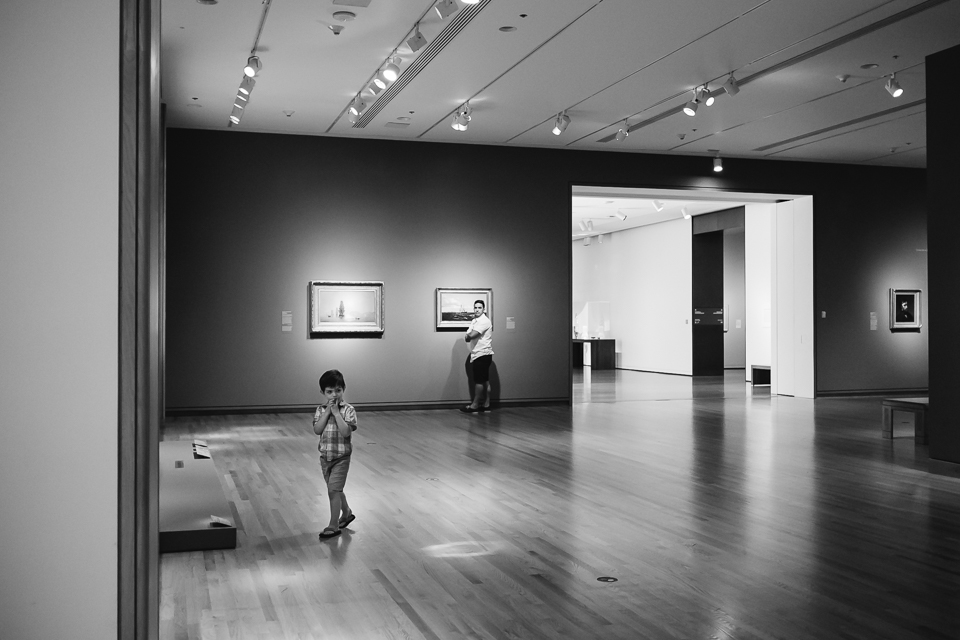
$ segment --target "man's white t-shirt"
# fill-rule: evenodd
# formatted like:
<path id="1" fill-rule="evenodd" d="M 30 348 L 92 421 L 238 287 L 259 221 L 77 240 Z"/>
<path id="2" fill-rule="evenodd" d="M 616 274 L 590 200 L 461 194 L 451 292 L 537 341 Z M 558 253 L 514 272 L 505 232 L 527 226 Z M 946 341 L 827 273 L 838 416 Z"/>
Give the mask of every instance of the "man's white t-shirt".
<path id="1" fill-rule="evenodd" d="M 480 335 L 473 347 L 470 356 L 470 361 L 473 362 L 476 358 L 487 355 L 492 356 L 494 353 L 492 349 L 492 335 L 493 327 L 491 322 L 485 313 L 479 317 L 472 320 L 468 329 L 468 333 L 472 331 L 479 333 Z"/>

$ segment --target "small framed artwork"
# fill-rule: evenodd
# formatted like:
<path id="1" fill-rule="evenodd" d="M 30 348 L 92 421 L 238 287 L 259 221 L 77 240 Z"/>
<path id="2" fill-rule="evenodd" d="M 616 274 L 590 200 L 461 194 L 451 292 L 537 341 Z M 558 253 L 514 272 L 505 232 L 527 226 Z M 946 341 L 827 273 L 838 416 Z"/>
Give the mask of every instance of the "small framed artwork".
<path id="1" fill-rule="evenodd" d="M 436 331 L 463 331 L 467 329 L 475 316 L 474 305 L 477 300 L 483 301 L 487 317 L 493 320 L 492 301 L 492 289 L 488 288 L 473 289 L 467 288 L 436 288 Z"/>
<path id="2" fill-rule="evenodd" d="M 903 289 L 889 289 L 889 296 L 890 310 L 889 319 L 891 331 L 919 331 L 922 326 L 921 311 L 921 290 Z"/>
<path id="3" fill-rule="evenodd" d="M 368 281 L 311 281 L 310 286 L 310 328 L 311 334 L 318 337 L 326 334 L 337 335 L 371 334 L 382 335 L 384 331 L 383 283 Z"/>

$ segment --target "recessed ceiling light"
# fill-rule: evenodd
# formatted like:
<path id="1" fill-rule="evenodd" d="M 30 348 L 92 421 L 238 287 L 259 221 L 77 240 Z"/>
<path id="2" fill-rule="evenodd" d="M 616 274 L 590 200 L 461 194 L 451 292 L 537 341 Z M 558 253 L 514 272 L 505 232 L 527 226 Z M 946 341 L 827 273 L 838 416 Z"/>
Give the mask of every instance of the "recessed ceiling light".
<path id="1" fill-rule="evenodd" d="M 348 22 L 352 21 L 356 18 L 356 14 L 350 11 L 339 10 L 333 13 L 333 18 L 339 21 L 344 22 Z"/>
<path id="2" fill-rule="evenodd" d="M 504 32 L 512 32 L 516 31 L 516 27 L 514 26 L 503 26 L 499 28 L 499 31 Z"/>
<path id="3" fill-rule="evenodd" d="M 875 63 L 867 63 L 860 66 L 860 68 L 864 70 L 870 70 L 875 69 L 879 67 L 879 64 Z"/>
<path id="4" fill-rule="evenodd" d="M 408 116 L 400 116 L 395 119 L 398 121 L 402 121 L 407 122 L 405 121 L 409 121 L 412 119 Z"/>

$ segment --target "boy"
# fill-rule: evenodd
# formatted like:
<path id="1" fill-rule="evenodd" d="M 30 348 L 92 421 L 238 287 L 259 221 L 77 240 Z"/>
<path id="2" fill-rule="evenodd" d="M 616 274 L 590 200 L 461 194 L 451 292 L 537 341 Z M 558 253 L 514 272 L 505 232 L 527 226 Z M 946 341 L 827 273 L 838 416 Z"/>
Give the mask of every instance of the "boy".
<path id="1" fill-rule="evenodd" d="M 319 380 L 319 385 L 324 397 L 325 403 L 317 407 L 313 421 L 313 427 L 315 434 L 320 436 L 319 446 L 321 467 L 327 487 L 330 506 L 330 524 L 318 535 L 322 539 L 336 536 L 355 519 L 343 491 L 349 467 L 352 448 L 351 439 L 352 431 L 357 429 L 356 411 L 353 406 L 341 399 L 346 386 L 343 376 L 337 369 L 325 371 Z"/>

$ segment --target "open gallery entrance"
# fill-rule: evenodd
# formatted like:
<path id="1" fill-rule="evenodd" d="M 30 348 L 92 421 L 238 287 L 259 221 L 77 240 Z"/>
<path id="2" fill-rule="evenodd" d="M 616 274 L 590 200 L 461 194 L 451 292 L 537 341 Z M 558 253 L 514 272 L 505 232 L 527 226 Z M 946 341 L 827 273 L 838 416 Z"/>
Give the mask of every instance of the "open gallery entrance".
<path id="1" fill-rule="evenodd" d="M 668 387 L 719 377 L 750 387 L 769 384 L 770 393 L 812 398 L 815 394 L 813 320 L 813 260 L 812 197 L 787 194 L 734 193 L 704 190 L 666 190 L 576 186 L 572 190 L 572 329 L 574 373 L 585 383 L 602 370 L 642 372 L 661 376 L 650 385 Z M 670 382 L 663 374 L 685 377 L 687 381 Z M 675 389 L 663 393 L 674 398 Z"/>

